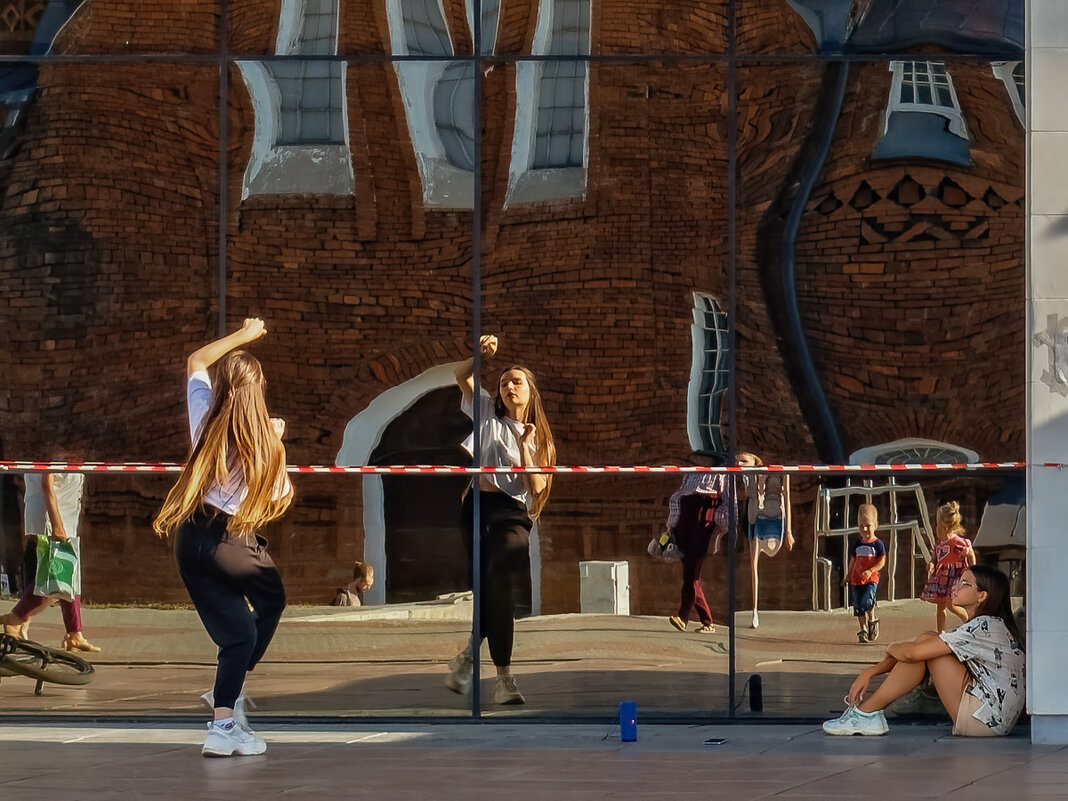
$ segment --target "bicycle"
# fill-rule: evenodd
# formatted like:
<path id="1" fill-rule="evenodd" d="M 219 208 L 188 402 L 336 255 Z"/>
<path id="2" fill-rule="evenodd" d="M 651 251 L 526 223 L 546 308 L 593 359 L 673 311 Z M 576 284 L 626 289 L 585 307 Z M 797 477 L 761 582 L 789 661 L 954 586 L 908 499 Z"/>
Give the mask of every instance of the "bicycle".
<path id="1" fill-rule="evenodd" d="M 34 695 L 42 696 L 44 682 L 70 686 L 86 685 L 93 677 L 94 667 L 84 659 L 64 650 L 52 648 L 33 641 L 19 639 L 7 634 L 0 634 L 0 679 L 15 676 L 21 676 L 36 680 Z"/>

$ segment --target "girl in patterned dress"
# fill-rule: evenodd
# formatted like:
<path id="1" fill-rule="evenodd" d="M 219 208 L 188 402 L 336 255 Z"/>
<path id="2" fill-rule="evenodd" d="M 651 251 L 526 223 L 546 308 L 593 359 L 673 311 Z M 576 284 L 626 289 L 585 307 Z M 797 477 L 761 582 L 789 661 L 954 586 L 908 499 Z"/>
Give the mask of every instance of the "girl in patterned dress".
<path id="1" fill-rule="evenodd" d="M 976 560 L 971 544 L 964 536 L 964 530 L 961 524 L 962 519 L 957 501 L 951 501 L 939 507 L 936 514 L 936 543 L 932 560 L 928 564 L 927 581 L 920 596 L 923 600 L 936 604 L 936 623 L 939 634 L 946 630 L 947 609 L 963 621 L 968 620 L 965 610 L 952 603 L 951 596 L 955 584 L 966 569 L 975 564 Z"/>

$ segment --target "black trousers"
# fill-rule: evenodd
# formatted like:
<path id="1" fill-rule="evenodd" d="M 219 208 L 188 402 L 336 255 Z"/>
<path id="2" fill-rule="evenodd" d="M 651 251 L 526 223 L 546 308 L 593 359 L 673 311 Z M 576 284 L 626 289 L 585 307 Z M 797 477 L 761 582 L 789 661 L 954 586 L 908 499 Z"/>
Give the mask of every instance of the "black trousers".
<path id="1" fill-rule="evenodd" d="M 230 536 L 226 530 L 229 517 L 222 512 L 201 508 L 179 528 L 176 543 L 176 554 L 181 577 L 209 636 L 219 647 L 214 697 L 215 707 L 232 708 L 241 692 L 246 672 L 252 670 L 264 654 L 274 634 L 285 606 L 285 593 L 281 578 L 266 549 L 267 541 L 261 536 L 247 537 Z"/>
<path id="2" fill-rule="evenodd" d="M 496 667 L 510 666 L 514 639 L 515 588 L 518 578 L 529 565 L 529 535 L 533 524 L 523 504 L 505 493 L 482 491 L 480 495 L 480 569 L 481 579 L 480 626 L 479 637 L 488 639 L 491 658 Z M 462 513 L 465 546 L 469 555 L 473 554 L 474 531 L 473 524 L 474 492 L 469 492 L 464 499 Z"/>

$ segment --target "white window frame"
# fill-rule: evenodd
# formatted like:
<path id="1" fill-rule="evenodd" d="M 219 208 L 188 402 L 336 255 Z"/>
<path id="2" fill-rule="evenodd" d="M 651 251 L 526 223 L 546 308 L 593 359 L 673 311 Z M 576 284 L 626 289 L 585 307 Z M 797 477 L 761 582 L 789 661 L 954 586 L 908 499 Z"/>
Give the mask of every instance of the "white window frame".
<path id="1" fill-rule="evenodd" d="M 583 155 L 581 167 L 552 168 L 533 168 L 541 81 L 544 63 L 536 61 L 522 61 L 516 64 L 516 115 L 505 207 L 517 204 L 585 197 L 588 162 L 590 122 L 589 83 L 590 77 L 589 62 L 584 63 L 584 84 Z M 554 13 L 557 0 L 539 0 L 539 10 L 532 48 L 532 55 L 549 55 L 551 50 Z M 592 36 L 592 0 L 586 0 L 590 5 L 590 38 L 586 43 L 586 56 L 590 51 Z"/>
<path id="2" fill-rule="evenodd" d="M 991 63 L 993 74 L 1004 84 L 1016 115 L 1021 124 L 1026 125 L 1026 112 L 1025 99 L 1022 87 L 1016 83 L 1014 71 L 1025 63 L 1021 61 L 1000 61 Z"/>
<path id="3" fill-rule="evenodd" d="M 252 101 L 255 123 L 251 155 L 243 178 L 242 201 L 253 195 L 309 194 L 328 195 L 352 195 L 355 191 L 355 179 L 351 158 L 349 125 L 347 105 L 342 110 L 343 144 L 277 145 L 281 127 L 281 100 L 278 85 L 263 61 L 237 61 L 238 66 Z M 282 0 L 276 48 L 277 55 L 294 55 L 303 20 L 304 0 Z M 341 74 L 341 98 L 347 98 L 347 68 Z M 334 56 L 337 52 L 337 40 L 335 36 Z"/>
<path id="4" fill-rule="evenodd" d="M 687 436 L 693 452 L 708 453 L 714 451 L 715 439 L 710 433 L 713 428 L 718 429 L 721 449 L 726 447 L 723 437 L 723 427 L 720 408 L 716 409 L 715 418 L 711 408 L 704 410 L 700 395 L 704 376 L 708 373 L 719 373 L 724 363 L 730 357 L 729 324 L 726 312 L 717 298 L 710 294 L 694 291 L 693 295 L 692 354 L 691 372 L 687 392 Z M 709 352 L 705 348 L 706 334 L 710 330 L 721 330 L 706 328 L 704 317 L 710 307 L 715 315 L 721 316 L 724 323 L 721 342 L 726 341 L 715 353 L 713 363 L 709 366 Z M 720 407 L 723 393 L 729 389 L 729 374 L 727 384 L 714 403 Z M 702 433 L 702 427 L 710 429 L 707 444 Z M 702 421 L 702 411 L 706 411 L 708 423 Z"/>
<path id="5" fill-rule="evenodd" d="M 851 454 L 849 458 L 849 464 L 892 464 L 887 458 L 889 455 L 901 453 L 907 451 L 948 451 L 960 453 L 964 458 L 964 463 L 979 463 L 979 455 L 970 449 L 949 443 L 920 438 L 906 438 L 861 449 Z M 930 463 L 930 459 L 922 458 L 918 463 Z"/>
<path id="6" fill-rule="evenodd" d="M 457 167 L 449 160 L 434 117 L 434 91 L 445 69 L 453 62 L 441 61 L 409 61 L 394 63 L 411 139 L 423 188 L 423 201 L 426 206 L 445 209 L 472 209 L 474 204 L 474 180 L 472 172 Z M 410 55 L 403 15 L 402 0 L 387 0 L 386 8 L 393 54 Z M 441 0 L 437 0 L 450 44 L 450 52 L 442 55 L 455 55 L 453 39 Z M 473 2 L 466 2 L 468 23 L 473 26 Z M 496 29 L 491 40 L 487 40 L 483 31 L 483 42 L 496 40 Z"/>
<path id="7" fill-rule="evenodd" d="M 952 102 L 952 108 L 944 105 L 900 101 L 904 76 L 904 60 L 891 61 L 888 68 L 893 74 L 892 85 L 883 124 L 882 136 L 886 135 L 892 114 L 896 112 L 914 112 L 935 114 L 949 120 L 948 131 L 967 141 L 970 141 L 961 108 L 950 73 L 943 62 L 916 59 L 908 63 L 927 64 L 929 74 L 931 65 L 940 65 L 945 71 L 948 88 Z"/>

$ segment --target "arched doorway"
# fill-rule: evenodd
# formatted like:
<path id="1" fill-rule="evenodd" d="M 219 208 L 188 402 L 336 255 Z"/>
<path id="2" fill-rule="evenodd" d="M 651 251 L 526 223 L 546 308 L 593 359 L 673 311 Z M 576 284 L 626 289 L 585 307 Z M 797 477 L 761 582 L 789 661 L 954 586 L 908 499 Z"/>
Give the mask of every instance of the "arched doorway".
<path id="1" fill-rule="evenodd" d="M 385 599 L 388 604 L 432 599 L 438 595 L 468 589 L 469 561 L 461 539 L 460 514 L 461 496 L 470 479 L 463 476 L 406 475 L 383 475 L 382 480 L 383 513 L 385 528 L 385 555 L 389 568 L 386 579 Z M 469 463 L 471 457 L 460 445 L 471 429 L 471 420 L 460 411 L 460 390 L 454 386 L 431 390 L 387 424 L 369 460 L 370 465 L 407 464 L 461 465 Z"/>
<path id="2" fill-rule="evenodd" d="M 455 383 L 456 362 L 436 366 L 395 387 L 384 391 L 348 422 L 335 463 L 340 466 L 400 463 L 428 465 L 435 449 L 458 447 L 460 457 L 447 459 L 444 463 L 470 465 L 470 455 L 458 445 L 470 431 L 471 421 L 459 411 L 459 391 Z M 459 528 L 460 499 L 468 478 L 364 475 L 363 484 L 364 559 L 374 567 L 377 579 L 365 597 L 369 604 L 382 604 L 393 599 L 393 591 L 408 595 L 419 581 L 415 568 L 398 582 L 389 580 L 392 569 L 390 553 L 402 559 L 418 553 L 416 547 L 399 548 L 389 543 L 395 538 L 387 525 L 387 507 L 393 508 L 390 525 L 397 525 L 401 531 L 421 527 L 414 515 L 420 511 L 427 513 L 439 507 L 443 527 L 456 526 L 452 534 L 443 531 L 440 541 L 453 548 L 463 562 L 463 588 L 469 588 L 467 558 Z M 517 613 L 540 614 L 541 601 L 540 588 L 541 564 L 537 523 L 531 531 L 529 585 L 518 589 Z M 406 416 L 425 396 L 443 392 L 410 418 Z M 424 503 L 419 484 L 403 484 L 423 479 L 432 492 Z M 394 420 L 407 419 L 387 437 L 394 445 L 382 445 Z M 454 564 L 449 567 L 438 567 L 444 574 L 456 576 Z M 385 478 L 400 491 L 387 494 Z M 415 443 L 415 450 L 404 451 L 405 442 Z M 460 419 L 464 426 L 462 435 L 455 437 Z M 432 529 L 440 525 L 431 519 L 426 526 Z M 403 509 L 403 498 L 415 509 Z M 418 543 L 423 537 L 413 531 L 412 536 Z M 424 555 L 423 562 L 433 561 Z"/>

